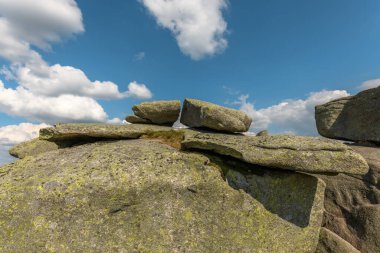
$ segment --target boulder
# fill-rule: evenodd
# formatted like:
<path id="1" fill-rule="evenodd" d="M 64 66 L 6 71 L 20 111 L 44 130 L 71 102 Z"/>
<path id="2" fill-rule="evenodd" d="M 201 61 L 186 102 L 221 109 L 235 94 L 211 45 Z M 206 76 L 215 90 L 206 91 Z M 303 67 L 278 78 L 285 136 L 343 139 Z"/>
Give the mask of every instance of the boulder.
<path id="1" fill-rule="evenodd" d="M 308 137 L 281 135 L 267 136 L 245 136 L 205 133 L 201 133 L 186 137 L 182 144 L 183 149 L 192 149 L 208 151 L 218 154 L 236 158 L 242 161 L 253 164 L 274 168 L 314 173 L 331 172 L 335 173 L 340 172 L 354 174 L 366 174 L 369 168 L 367 163 L 361 155 L 355 152 L 346 145 L 339 142 L 315 137 Z"/>
<path id="2" fill-rule="evenodd" d="M 380 252 L 379 239 L 378 217 L 376 219 L 376 210 L 380 211 L 378 208 L 380 203 L 380 190 L 375 186 L 368 183 L 368 182 L 350 175 L 338 174 L 340 175 L 317 175 L 326 183 L 325 198 L 325 212 L 323 226 L 330 230 L 362 252 L 363 253 L 375 253 Z"/>
<path id="3" fill-rule="evenodd" d="M 181 103 L 178 99 L 173 101 L 162 101 L 144 102 L 138 105 L 134 105 L 132 109 L 135 115 L 143 119 L 148 120 L 155 124 L 164 125 L 171 125 L 175 123 L 179 117 L 181 108 Z"/>
<path id="4" fill-rule="evenodd" d="M 53 150 L 57 150 L 59 148 L 58 144 L 44 140 L 40 140 L 37 138 L 32 140 L 18 144 L 13 147 L 9 150 L 9 154 L 15 157 L 20 159 L 24 158 L 28 156 L 33 156 L 49 151 Z"/>
<path id="5" fill-rule="evenodd" d="M 380 142 L 380 87 L 363 91 L 354 96 L 337 99 L 322 105 L 316 106 L 315 115 L 318 132 L 323 136 L 330 138 L 357 141 L 367 141 Z"/>
<path id="6" fill-rule="evenodd" d="M 153 132 L 167 132 L 176 131 L 170 127 L 153 125 L 143 124 L 116 125 L 106 124 L 72 123 L 74 124 L 58 124 L 53 127 L 41 129 L 39 138 L 42 140 L 57 141 L 74 140 L 83 141 L 105 139 L 135 139 L 140 137 L 145 134 Z"/>
<path id="7" fill-rule="evenodd" d="M 308 204 L 301 204 L 298 208 L 306 208 L 295 213 L 303 213 L 301 227 L 296 218 L 283 218 L 271 212 L 269 206 L 279 206 L 288 200 L 282 198 L 280 204 L 263 203 L 253 194 L 235 190 L 224 181 L 217 166 L 209 162 L 209 158 L 200 154 L 182 152 L 156 141 L 136 140 L 102 141 L 51 151 L 32 157 L 28 157 L 13 164 L 0 167 L 0 251 L 5 252 L 253 252 L 279 252 L 314 253 L 317 245 L 321 217 L 324 186 L 322 182 L 312 177 L 300 175 L 279 177 L 272 181 L 268 178 L 262 180 L 281 185 L 290 191 L 294 189 L 290 202 L 301 203 L 301 199 L 294 199 L 298 193 L 301 198 L 307 197 Z M 267 187 L 274 190 L 265 193 L 267 199 L 278 199 L 279 189 Z M 304 188 L 297 185 L 296 178 L 302 179 L 300 183 Z"/>
<path id="8" fill-rule="evenodd" d="M 316 253 L 360 253 L 359 251 L 346 241 L 341 238 L 337 235 L 329 230 L 325 228 L 322 228 L 320 234 L 320 240 L 317 249 Z"/>
<path id="9" fill-rule="evenodd" d="M 130 115 L 128 116 L 127 116 L 125 120 L 130 123 L 135 124 L 151 124 L 153 123 L 149 120 L 144 119 L 139 117 L 135 115 Z"/>
<path id="10" fill-rule="evenodd" d="M 268 131 L 266 130 L 264 130 L 259 132 L 255 135 L 258 136 L 269 136 L 270 135 Z"/>
<path id="11" fill-rule="evenodd" d="M 246 132 L 250 127 L 252 120 L 248 115 L 241 111 L 228 108 L 224 107 L 214 104 L 198 100 L 192 99 L 185 99 L 182 112 L 180 121 L 181 123 L 190 127 L 202 128 L 206 128 L 223 132 Z"/>

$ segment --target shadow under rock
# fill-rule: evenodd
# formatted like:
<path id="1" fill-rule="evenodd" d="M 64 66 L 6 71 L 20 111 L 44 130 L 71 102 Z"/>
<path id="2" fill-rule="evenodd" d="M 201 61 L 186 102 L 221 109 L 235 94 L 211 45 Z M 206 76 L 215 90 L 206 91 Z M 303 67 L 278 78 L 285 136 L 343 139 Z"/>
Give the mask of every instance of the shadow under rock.
<path id="1" fill-rule="evenodd" d="M 269 211 L 277 215 L 281 218 L 298 226 L 303 228 L 309 225 L 311 215 L 317 191 L 318 181 L 316 177 L 291 171 L 262 167 L 245 163 L 233 158 L 228 157 L 216 156 L 211 154 L 207 154 L 211 161 L 223 170 L 225 179 L 231 187 L 237 190 L 243 190 L 257 200 Z"/>

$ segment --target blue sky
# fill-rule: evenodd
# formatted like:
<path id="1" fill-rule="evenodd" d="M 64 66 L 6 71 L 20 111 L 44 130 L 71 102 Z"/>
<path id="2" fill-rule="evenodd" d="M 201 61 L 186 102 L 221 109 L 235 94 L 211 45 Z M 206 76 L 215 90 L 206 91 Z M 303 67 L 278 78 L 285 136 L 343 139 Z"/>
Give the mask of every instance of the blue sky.
<path id="1" fill-rule="evenodd" d="M 266 0 L 239 1 L 235 0 L 195 0 L 191 2 L 183 0 L 112 0 L 0 0 L 0 67 L 3 66 L 0 77 L 4 87 L 0 93 L 0 139 L 7 145 L 19 142 L 20 138 L 11 137 L 10 128 L 16 135 L 31 139 L 42 123 L 81 121 L 118 122 L 131 112 L 131 105 L 148 100 L 196 98 L 209 101 L 243 110 L 254 117 L 252 131 L 267 129 L 275 133 L 316 134 L 313 117 L 314 105 L 339 97 L 357 93 L 362 89 L 380 85 L 380 0 L 323 0 L 315 1 L 293 0 L 284 1 Z"/>

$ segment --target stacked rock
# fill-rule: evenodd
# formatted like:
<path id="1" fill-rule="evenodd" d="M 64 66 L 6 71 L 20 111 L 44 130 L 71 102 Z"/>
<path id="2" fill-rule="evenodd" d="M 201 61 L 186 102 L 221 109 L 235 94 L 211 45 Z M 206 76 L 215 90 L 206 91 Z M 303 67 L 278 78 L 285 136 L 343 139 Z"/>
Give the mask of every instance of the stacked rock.
<path id="1" fill-rule="evenodd" d="M 215 131 L 229 133 L 238 133 L 248 131 L 249 127 L 251 126 L 252 120 L 248 115 L 241 111 L 194 99 L 185 99 L 181 116 L 180 122 L 185 125 L 192 128 L 202 128 Z M 134 106 L 133 109 L 135 115 L 131 115 L 126 118 L 126 121 L 130 123 L 141 124 L 148 124 L 171 125 L 178 119 L 180 112 L 180 101 L 156 101 L 154 102 L 145 102 Z"/>
<path id="2" fill-rule="evenodd" d="M 180 113 L 181 105 L 179 100 L 175 100 L 171 101 L 161 101 L 145 102 L 138 105 L 133 106 L 132 111 L 133 109 L 134 115 L 130 115 L 126 117 L 126 121 L 130 123 L 141 124 L 147 124 L 168 125 L 172 125 L 178 118 Z"/>
<path id="3" fill-rule="evenodd" d="M 350 147 L 365 158 L 370 168 L 368 174 L 353 177 L 345 174 L 320 176 L 326 182 L 324 228 L 321 234 L 320 252 L 360 252 L 367 253 L 380 252 L 380 229 L 378 225 L 380 220 L 380 108 L 380 87 L 363 91 L 354 96 L 350 96 L 334 100 L 315 107 L 315 115 L 318 132 L 326 138 L 351 141 Z M 347 248 L 355 247 L 357 249 L 344 250 L 341 246 L 338 250 L 334 245 L 348 244 Z"/>

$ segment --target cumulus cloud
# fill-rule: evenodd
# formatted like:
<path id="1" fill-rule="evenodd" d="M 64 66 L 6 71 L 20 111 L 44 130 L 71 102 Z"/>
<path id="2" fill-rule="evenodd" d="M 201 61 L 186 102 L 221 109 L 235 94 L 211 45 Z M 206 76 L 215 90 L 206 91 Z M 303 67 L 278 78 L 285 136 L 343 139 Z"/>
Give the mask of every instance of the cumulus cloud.
<path id="1" fill-rule="evenodd" d="M 314 115 L 315 106 L 342 97 L 351 95 L 346 90 L 335 90 L 331 91 L 323 90 L 322 91 L 310 93 L 306 99 L 291 99 L 285 100 L 275 105 L 266 108 L 258 109 L 255 108 L 254 104 L 248 101 L 249 96 L 247 95 L 240 96 L 236 103 L 240 105 L 240 109 L 253 117 L 253 122 L 251 130 L 256 131 L 267 129 L 269 129 L 275 133 L 290 133 L 302 135 L 316 135 L 317 133 Z"/>
<path id="2" fill-rule="evenodd" d="M 19 143 L 30 140 L 37 137 L 40 129 L 48 127 L 50 126 L 46 124 L 40 124 L 36 125 L 29 123 L 22 123 L 18 125 L 9 125 L 4 127 L 0 127 L 0 165 L 8 163 L 14 160 L 8 153 L 9 148 Z"/>
<path id="3" fill-rule="evenodd" d="M 63 38 L 71 36 L 84 31 L 81 12 L 74 0 L 0 0 L 0 15 L 10 22 L 12 25 L 12 33 L 19 38 L 41 48 L 50 48 L 50 43 L 59 41 Z"/>
<path id="4" fill-rule="evenodd" d="M 152 94 L 146 85 L 135 82 L 130 83 L 127 90 L 121 92 L 118 85 L 110 81 L 91 81 L 82 70 L 69 66 L 64 66 L 57 64 L 50 66 L 32 46 L 46 50 L 50 49 L 51 43 L 57 42 L 84 31 L 81 11 L 74 0 L 0 0 L 0 57 L 9 61 L 10 65 L 2 67 L 0 74 L 4 76 L 6 80 L 13 80 L 20 85 L 15 89 L 6 88 L 3 82 L 0 83 L 0 111 L 13 115 L 21 116 L 28 119 L 49 122 L 58 121 L 62 122 L 71 121 L 86 121 L 95 122 L 107 120 L 107 116 L 103 109 L 95 99 L 121 99 L 131 97 L 142 99 L 152 98 Z"/>
<path id="5" fill-rule="evenodd" d="M 18 125 L 9 125 L 4 127 L 0 127 L 0 144 L 7 145 L 13 145 L 38 137 L 40 129 L 49 127 L 51 126 L 44 123 L 35 125 L 36 124 L 26 123 L 22 123 Z"/>
<path id="6" fill-rule="evenodd" d="M 171 31 L 175 37 L 182 52 L 195 60 L 199 60 L 206 56 L 210 56 L 222 51 L 226 48 L 228 43 L 224 36 L 227 29 L 227 24 L 222 15 L 222 11 L 227 8 L 227 0 L 143 0 L 139 0 L 149 11 L 155 18 L 159 25 Z"/>
<path id="7" fill-rule="evenodd" d="M 369 89 L 374 88 L 376 88 L 380 86 L 380 79 L 372 79 L 374 80 L 369 80 L 364 82 L 359 86 L 358 87 L 358 88 L 360 91 Z"/>

